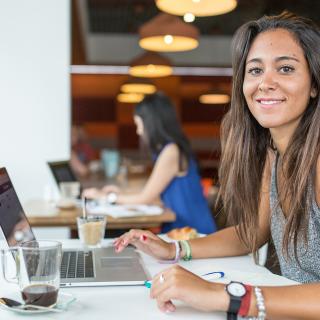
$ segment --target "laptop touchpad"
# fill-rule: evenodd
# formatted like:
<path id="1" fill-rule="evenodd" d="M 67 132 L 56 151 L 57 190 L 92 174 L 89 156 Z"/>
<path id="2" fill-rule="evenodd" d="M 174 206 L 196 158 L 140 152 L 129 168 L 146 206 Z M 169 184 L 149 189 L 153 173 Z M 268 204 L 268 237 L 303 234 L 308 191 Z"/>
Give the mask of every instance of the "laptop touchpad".
<path id="1" fill-rule="evenodd" d="M 104 268 L 131 268 L 137 264 L 137 260 L 132 258 L 126 257 L 104 257 L 102 258 L 101 259 L 101 267 Z"/>

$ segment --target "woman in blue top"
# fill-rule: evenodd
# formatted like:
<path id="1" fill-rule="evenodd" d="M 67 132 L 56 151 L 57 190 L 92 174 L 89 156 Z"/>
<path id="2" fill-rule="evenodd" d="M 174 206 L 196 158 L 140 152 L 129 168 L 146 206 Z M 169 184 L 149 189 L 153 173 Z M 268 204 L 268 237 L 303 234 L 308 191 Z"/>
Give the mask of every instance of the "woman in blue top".
<path id="1" fill-rule="evenodd" d="M 197 170 L 197 166 L 193 157 L 190 145 L 180 126 L 174 107 L 169 98 L 162 93 L 156 93 L 147 96 L 135 107 L 134 121 L 137 128 L 137 133 L 150 149 L 155 158 L 155 164 L 152 173 L 143 189 L 140 193 L 132 195 L 126 195 L 121 193 L 119 189 L 114 186 L 106 186 L 102 190 L 92 189 L 88 189 L 83 192 L 85 196 L 91 198 L 96 198 L 105 196 L 111 193 L 117 193 L 113 197 L 117 204 L 148 204 L 152 203 L 160 197 L 165 206 L 173 210 L 176 215 L 176 222 L 165 224 L 162 231 L 166 232 L 174 228 L 188 226 L 196 228 L 198 232 L 207 234 L 216 231 L 216 226 L 205 198 L 203 195 L 199 176 Z"/>

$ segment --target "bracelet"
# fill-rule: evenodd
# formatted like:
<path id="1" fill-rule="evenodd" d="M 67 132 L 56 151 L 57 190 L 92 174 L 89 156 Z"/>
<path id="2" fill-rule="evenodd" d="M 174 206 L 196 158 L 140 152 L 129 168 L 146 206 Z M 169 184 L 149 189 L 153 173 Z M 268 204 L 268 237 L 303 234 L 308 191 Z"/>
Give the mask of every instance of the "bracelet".
<path id="1" fill-rule="evenodd" d="M 188 240 L 180 240 L 179 243 L 183 248 L 185 252 L 185 255 L 181 258 L 185 261 L 190 261 L 192 259 L 192 255 L 191 246 Z"/>
<path id="2" fill-rule="evenodd" d="M 181 248 L 178 241 L 174 241 L 173 243 L 175 244 L 175 258 L 171 260 L 159 260 L 159 263 L 166 264 L 173 264 L 178 262 L 180 258 Z"/>
<path id="3" fill-rule="evenodd" d="M 266 310 L 264 300 L 261 289 L 259 287 L 255 287 L 254 290 L 256 298 L 256 302 L 258 310 L 258 313 L 257 320 L 265 320 L 266 316 Z"/>
<path id="4" fill-rule="evenodd" d="M 256 303 L 258 311 L 258 316 L 256 317 L 248 317 L 244 319 L 251 320 L 265 320 L 266 316 L 266 310 L 264 302 L 264 300 L 261 289 L 259 287 L 255 287 L 254 290 L 255 295 L 256 299 Z"/>
<path id="5" fill-rule="evenodd" d="M 242 298 L 240 308 L 238 314 L 242 317 L 246 317 L 248 314 L 250 307 L 251 298 L 251 294 L 253 287 L 249 285 L 245 285 L 246 291 L 246 293 L 244 297 Z"/>

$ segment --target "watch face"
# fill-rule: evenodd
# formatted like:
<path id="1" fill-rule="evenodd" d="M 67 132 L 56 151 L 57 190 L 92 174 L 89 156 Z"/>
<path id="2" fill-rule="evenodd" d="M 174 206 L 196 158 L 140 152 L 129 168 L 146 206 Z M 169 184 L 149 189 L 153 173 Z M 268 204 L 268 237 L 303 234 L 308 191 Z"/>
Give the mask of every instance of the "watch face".
<path id="1" fill-rule="evenodd" d="M 117 194 L 113 192 L 112 192 L 108 194 L 107 197 L 108 202 L 111 204 L 115 203 L 117 200 Z"/>
<path id="2" fill-rule="evenodd" d="M 227 287 L 228 292 L 232 295 L 237 297 L 241 297 L 245 295 L 246 291 L 246 290 L 243 284 L 235 282 L 231 282 Z"/>

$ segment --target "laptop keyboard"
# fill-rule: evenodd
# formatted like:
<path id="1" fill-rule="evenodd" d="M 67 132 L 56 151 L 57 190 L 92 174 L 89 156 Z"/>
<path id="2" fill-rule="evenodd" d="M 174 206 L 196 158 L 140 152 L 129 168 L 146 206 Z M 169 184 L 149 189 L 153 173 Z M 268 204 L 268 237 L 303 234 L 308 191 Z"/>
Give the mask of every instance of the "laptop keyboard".
<path id="1" fill-rule="evenodd" d="M 93 255 L 92 251 L 64 251 L 63 254 L 61 266 L 61 279 L 72 278 L 94 278 Z"/>

